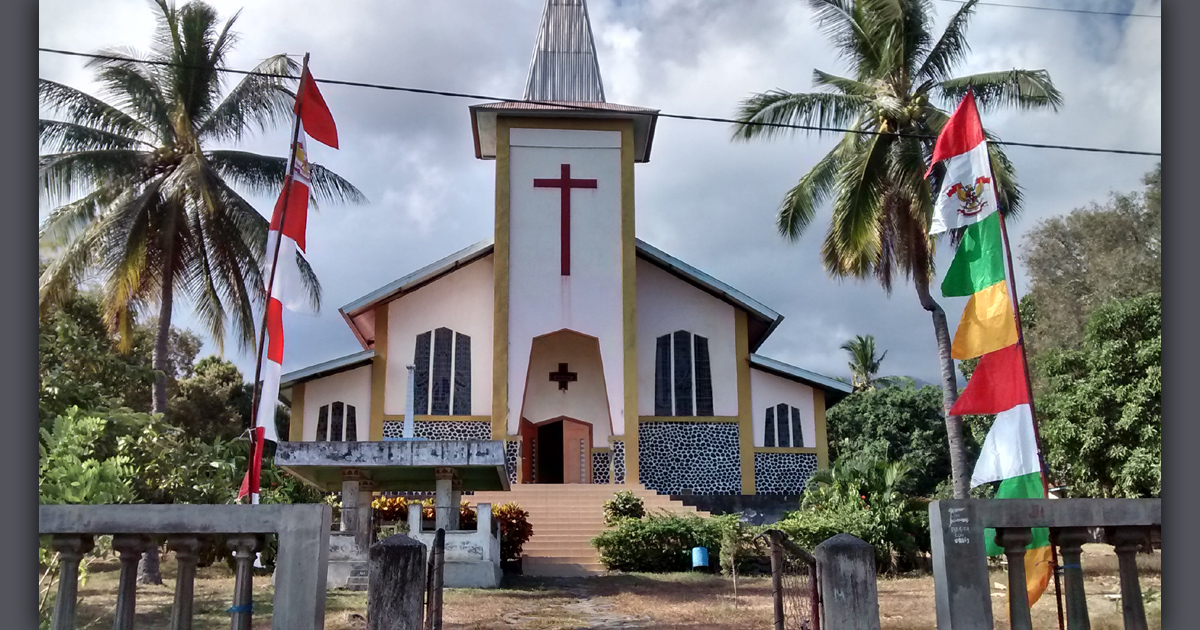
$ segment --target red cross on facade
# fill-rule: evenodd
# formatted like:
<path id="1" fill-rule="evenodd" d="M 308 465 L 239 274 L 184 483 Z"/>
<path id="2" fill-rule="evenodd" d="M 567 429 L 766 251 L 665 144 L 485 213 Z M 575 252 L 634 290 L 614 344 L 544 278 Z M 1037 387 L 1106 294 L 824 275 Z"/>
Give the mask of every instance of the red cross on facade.
<path id="1" fill-rule="evenodd" d="M 549 381 L 558 383 L 559 389 L 564 391 L 568 390 L 568 383 L 577 381 L 577 373 L 568 371 L 568 363 L 558 363 L 558 372 L 551 372 L 549 375 Z"/>
<path id="2" fill-rule="evenodd" d="M 575 188 L 593 189 L 597 188 L 597 179 L 570 179 L 570 164 L 561 164 L 561 177 L 557 179 L 546 179 L 534 178 L 534 188 L 559 188 L 561 192 L 561 275 L 566 276 L 570 275 L 570 226 L 571 204 L 571 190 Z"/>

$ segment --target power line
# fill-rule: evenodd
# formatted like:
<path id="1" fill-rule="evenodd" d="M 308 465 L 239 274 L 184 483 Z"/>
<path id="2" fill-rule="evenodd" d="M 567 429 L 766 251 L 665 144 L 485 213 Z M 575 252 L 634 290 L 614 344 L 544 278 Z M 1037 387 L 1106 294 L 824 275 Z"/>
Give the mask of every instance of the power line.
<path id="1" fill-rule="evenodd" d="M 1069 8 L 1049 7 L 1029 5 L 1009 4 L 989 2 L 977 2 L 975 6 L 986 6 L 1059 12 L 1082 14 L 1128 17 L 1137 17 L 1161 19 L 1162 15 L 1135 13 L 1128 13 Z M 961 0 L 939 0 L 939 1 L 962 5 L 966 3 Z"/>
<path id="2" fill-rule="evenodd" d="M 536 101 L 526 101 L 495 96 L 334 79 L 317 79 L 317 83 L 390 91 L 487 101 L 520 102 L 588 111 L 612 112 L 608 109 L 582 104 Z M 727 118 L 657 112 L 657 116 L 662 118 L 813 131 L 864 135 L 902 137 L 930 140 L 935 140 L 937 136 L 888 132 L 881 132 L 857 129 L 786 123 L 758 122 L 745 122 Z M 1161 157 L 1161 153 L 1133 150 L 995 140 L 992 144 L 1043 149 L 1052 149 L 1085 152 Z M 183 68 L 198 68 L 202 67 L 155 60 L 144 60 L 121 56 L 81 52 L 39 47 L 40 52 L 104 60 Z M 221 72 L 250 76 L 297 80 L 298 76 L 228 68 L 217 68 Z"/>

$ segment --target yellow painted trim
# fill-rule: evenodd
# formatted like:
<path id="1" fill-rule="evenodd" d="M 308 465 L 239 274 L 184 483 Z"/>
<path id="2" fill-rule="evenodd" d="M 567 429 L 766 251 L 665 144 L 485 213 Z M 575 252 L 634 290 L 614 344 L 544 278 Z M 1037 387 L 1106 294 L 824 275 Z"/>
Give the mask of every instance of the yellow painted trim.
<path id="1" fill-rule="evenodd" d="M 820 455 L 817 448 L 801 447 L 759 447 L 754 449 L 754 452 L 759 453 L 792 453 L 815 454 Z"/>
<path id="2" fill-rule="evenodd" d="M 592 447 L 590 453 L 608 452 L 612 452 L 610 447 Z"/>
<path id="3" fill-rule="evenodd" d="M 750 384 L 750 357 L 747 313 L 740 309 L 735 309 L 735 353 L 737 363 L 739 439 L 742 479 L 742 493 L 746 495 L 756 495 L 754 457 L 753 428 L 753 415 Z"/>
<path id="4" fill-rule="evenodd" d="M 417 414 L 414 420 L 420 422 L 426 421 L 443 422 L 461 421 L 484 422 L 491 422 L 492 416 L 458 415 L 425 415 Z M 403 414 L 385 414 L 382 420 L 390 422 L 390 421 L 403 422 L 405 417 Z"/>
<path id="5" fill-rule="evenodd" d="M 375 325 L 374 356 L 372 360 L 371 383 L 371 409 L 369 427 L 370 441 L 383 441 L 383 425 L 386 385 L 388 338 L 388 304 L 382 304 L 375 307 Z"/>
<path id="6" fill-rule="evenodd" d="M 818 388 L 813 388 L 815 437 L 818 466 L 818 470 L 825 470 L 829 468 L 829 461 L 826 424 L 826 409 L 824 391 Z"/>
<path id="7" fill-rule="evenodd" d="M 631 473 L 633 479 L 639 479 L 638 404 L 636 280 L 636 260 L 634 146 L 632 121 L 617 121 L 622 134 L 621 151 L 621 181 L 622 294 L 623 308 L 624 382 L 624 417 L 626 444 L 626 462 L 627 478 Z"/>
<path id="8" fill-rule="evenodd" d="M 304 415 L 304 407 L 305 383 L 296 383 L 292 389 L 292 400 L 290 410 L 289 435 L 288 436 L 289 441 L 296 442 L 303 441 Z"/>
<path id="9" fill-rule="evenodd" d="M 496 122 L 496 168 L 495 191 L 494 275 L 493 360 L 492 414 L 491 418 L 493 439 L 500 439 L 507 434 L 508 396 L 509 300 L 510 256 L 510 154 L 509 136 L 510 121 L 501 115 Z"/>
<path id="10" fill-rule="evenodd" d="M 676 417 L 668 416 L 664 417 L 654 416 L 639 416 L 639 422 L 672 422 L 695 423 L 737 423 L 741 421 L 740 416 L 713 416 L 709 417 L 697 416 L 684 416 Z"/>

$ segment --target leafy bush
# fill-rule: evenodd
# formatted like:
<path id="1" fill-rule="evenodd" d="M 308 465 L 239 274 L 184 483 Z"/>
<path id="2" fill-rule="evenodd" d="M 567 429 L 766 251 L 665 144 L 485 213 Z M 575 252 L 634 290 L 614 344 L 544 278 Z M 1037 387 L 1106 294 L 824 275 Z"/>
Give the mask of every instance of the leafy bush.
<path id="1" fill-rule="evenodd" d="M 373 500 L 372 504 L 373 512 L 373 521 L 377 523 L 392 522 L 406 522 L 409 503 L 407 497 L 397 497 L 379 496 Z"/>
<path id="2" fill-rule="evenodd" d="M 523 546 L 531 537 L 534 531 L 528 520 L 529 513 L 512 502 L 500 505 L 494 505 L 492 509 L 493 519 L 499 523 L 501 543 L 501 561 L 507 561 L 514 560 L 520 556 Z"/>
<path id="3" fill-rule="evenodd" d="M 613 498 L 604 502 L 603 507 L 605 525 L 611 527 L 618 525 L 622 520 L 630 518 L 639 519 L 645 515 L 644 501 L 631 491 L 621 491 L 614 494 Z"/>
<path id="4" fill-rule="evenodd" d="M 54 419 L 52 430 L 41 429 L 41 439 L 39 443 L 39 504 L 80 504 L 125 503 L 133 501 L 135 497 L 131 481 L 132 466 L 129 458 L 123 455 L 105 456 L 97 451 L 108 425 L 106 420 L 89 415 L 72 406 L 65 414 Z"/>
<path id="5" fill-rule="evenodd" d="M 693 515 L 651 514 L 642 519 L 630 518 L 621 520 L 614 529 L 602 533 L 591 541 L 600 553 L 600 560 L 608 569 L 629 572 L 662 572 L 685 571 L 691 568 L 691 548 L 706 547 L 712 556 L 720 557 L 720 544 L 723 531 L 736 516 L 705 518 Z"/>

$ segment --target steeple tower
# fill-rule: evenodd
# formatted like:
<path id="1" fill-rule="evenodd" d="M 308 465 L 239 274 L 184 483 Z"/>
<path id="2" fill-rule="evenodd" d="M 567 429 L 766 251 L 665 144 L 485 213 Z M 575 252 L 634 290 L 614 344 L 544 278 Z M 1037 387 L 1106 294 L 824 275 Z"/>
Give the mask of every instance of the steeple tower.
<path id="1" fill-rule="evenodd" d="M 585 0 L 547 0 L 530 65 L 524 96 L 525 101 L 548 101 L 604 103 L 605 96 Z"/>

